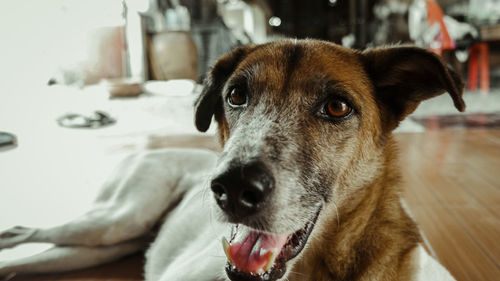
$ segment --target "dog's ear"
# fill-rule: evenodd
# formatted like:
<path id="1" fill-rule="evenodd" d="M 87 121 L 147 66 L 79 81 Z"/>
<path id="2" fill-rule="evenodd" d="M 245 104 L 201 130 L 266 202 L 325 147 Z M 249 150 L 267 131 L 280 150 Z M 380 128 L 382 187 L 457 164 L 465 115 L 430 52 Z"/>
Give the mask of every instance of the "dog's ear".
<path id="1" fill-rule="evenodd" d="M 204 82 L 203 90 L 195 102 L 195 124 L 197 129 L 202 132 L 207 131 L 211 123 L 212 116 L 214 116 L 218 122 L 223 112 L 222 105 L 222 97 L 221 93 L 225 83 L 232 73 L 243 59 L 247 55 L 257 46 L 253 45 L 250 45 L 248 46 L 238 47 L 233 51 L 225 55 L 218 60 L 209 72 Z"/>
<path id="2" fill-rule="evenodd" d="M 421 101 L 431 98 L 444 93 L 448 92 L 452 99 L 456 108 L 461 112 L 465 110 L 465 104 L 462 98 L 464 84 L 459 75 L 445 65 L 439 56 L 422 48 L 406 46 L 381 48 L 364 51 L 362 55 L 364 62 L 365 68 L 372 81 L 375 88 L 375 94 L 383 112 L 384 120 L 389 130 L 396 128 L 400 121 L 415 110 Z"/>

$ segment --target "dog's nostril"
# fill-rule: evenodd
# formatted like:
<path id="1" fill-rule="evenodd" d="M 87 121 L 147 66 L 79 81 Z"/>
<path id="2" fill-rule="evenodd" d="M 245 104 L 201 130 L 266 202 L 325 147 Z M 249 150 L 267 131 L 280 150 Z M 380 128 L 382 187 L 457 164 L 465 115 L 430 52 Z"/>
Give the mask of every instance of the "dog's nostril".
<path id="1" fill-rule="evenodd" d="M 247 207 L 252 208 L 254 207 L 262 201 L 263 196 L 258 192 L 250 190 L 245 190 L 241 195 L 240 201 L 243 204 Z"/>
<path id="2" fill-rule="evenodd" d="M 218 183 L 212 183 L 211 185 L 211 189 L 212 191 L 215 195 L 217 200 L 227 201 L 228 198 L 227 193 L 225 188 L 222 184 Z"/>
<path id="3" fill-rule="evenodd" d="M 241 218 L 252 215 L 262 210 L 268 201 L 267 199 L 270 197 L 274 187 L 274 180 L 271 174 L 261 162 L 256 161 L 245 165 L 238 164 L 231 167 L 223 173 L 213 179 L 210 186 L 215 198 L 216 202 L 222 210 L 234 218 Z"/>

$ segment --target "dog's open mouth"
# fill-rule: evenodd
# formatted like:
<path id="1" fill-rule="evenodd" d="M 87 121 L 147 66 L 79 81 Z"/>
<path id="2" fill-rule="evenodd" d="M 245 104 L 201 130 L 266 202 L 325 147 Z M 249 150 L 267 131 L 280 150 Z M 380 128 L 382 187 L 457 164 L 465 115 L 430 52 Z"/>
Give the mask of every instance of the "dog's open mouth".
<path id="1" fill-rule="evenodd" d="M 303 249 L 313 229 L 319 214 L 319 210 L 313 219 L 309 222 L 301 229 L 292 234 L 286 235 L 272 234 L 266 233 L 251 229 L 241 224 L 237 225 L 230 241 L 223 237 L 222 244 L 228 260 L 226 268 L 226 273 L 231 280 L 254 281 L 272 281 L 280 278 L 286 273 L 286 263 L 298 255 Z"/>

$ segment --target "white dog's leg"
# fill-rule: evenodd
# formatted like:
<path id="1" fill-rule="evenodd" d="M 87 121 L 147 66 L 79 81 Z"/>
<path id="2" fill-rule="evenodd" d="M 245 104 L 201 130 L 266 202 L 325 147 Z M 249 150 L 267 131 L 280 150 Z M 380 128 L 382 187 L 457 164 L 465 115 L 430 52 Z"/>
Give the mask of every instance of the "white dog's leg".
<path id="1" fill-rule="evenodd" d="M 63 247 L 57 246 L 36 255 L 11 261 L 0 262 L 0 276 L 6 276 L 14 274 L 42 273 L 59 272 L 67 271 L 85 268 L 116 260 L 121 257 L 134 253 L 144 248 L 149 241 L 145 239 L 136 239 L 111 246 L 93 247 Z"/>
<path id="2" fill-rule="evenodd" d="M 158 150 L 129 157 L 122 162 L 114 173 L 104 185 L 94 205 L 93 209 L 82 216 L 68 223 L 56 227 L 44 229 L 37 229 L 22 227 L 16 227 L 0 233 L 0 249 L 13 247 L 21 243 L 32 242 L 47 242 L 59 245 L 94 246 L 111 245 L 142 236 L 151 229 L 171 206 L 177 202 L 182 196 L 200 177 L 205 175 L 215 165 L 215 153 L 201 150 L 172 149 L 168 150 Z"/>

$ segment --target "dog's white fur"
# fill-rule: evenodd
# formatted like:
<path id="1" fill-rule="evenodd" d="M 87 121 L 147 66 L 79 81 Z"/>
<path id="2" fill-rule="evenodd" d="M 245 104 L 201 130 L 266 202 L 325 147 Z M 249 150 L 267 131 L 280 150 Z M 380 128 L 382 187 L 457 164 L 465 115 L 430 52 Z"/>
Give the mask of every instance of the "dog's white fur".
<path id="1" fill-rule="evenodd" d="M 147 235 L 153 224 L 158 223 L 160 228 L 156 238 L 146 253 L 145 279 L 149 281 L 158 280 L 163 281 L 227 280 L 224 270 L 226 260 L 220 242 L 222 236 L 229 236 L 230 227 L 212 218 L 212 196 L 207 187 L 209 175 L 215 166 L 217 155 L 212 152 L 200 150 L 164 149 L 127 157 L 104 185 L 95 203 L 94 208 L 83 216 L 65 225 L 47 229 L 14 228 L 0 234 L 0 248 L 8 248 L 26 242 L 51 242 L 57 245 L 43 253 L 27 258 L 0 263 L 0 276 L 6 276 L 13 273 L 44 273 L 73 270 L 100 264 L 111 261 L 144 248 L 148 242 Z M 441 280 L 454 280 L 452 276 L 419 245 L 411 252 L 414 271 L 413 280 L 424 281 Z M 172 211 L 165 213 L 171 206 L 176 206 Z"/>
<path id="2" fill-rule="evenodd" d="M 397 54 L 412 54 L 427 60 L 428 67 L 440 66 L 436 73 L 442 76 L 438 83 L 422 90 L 418 85 L 406 97 L 409 101 L 403 103 L 396 100 L 393 114 L 384 113 L 388 127 L 365 128 L 366 134 L 357 136 L 349 135 L 356 127 L 348 129 L 348 125 L 364 123 L 362 121 L 379 121 L 375 102 L 368 98 L 362 99 L 373 106 L 367 114 L 344 115 L 342 123 L 335 126 L 324 123 L 315 127 L 317 134 L 304 134 L 304 126 L 294 126 L 298 119 L 307 122 L 312 110 L 316 116 L 324 114 L 311 104 L 320 102 L 321 96 L 309 97 L 310 104 L 301 114 L 292 103 L 301 104 L 305 102 L 296 98 L 291 104 L 276 102 L 276 100 L 303 97 L 299 91 L 290 90 L 283 96 L 277 94 L 281 89 L 268 92 L 267 99 L 254 94 L 254 101 L 263 101 L 248 106 L 248 110 L 237 110 L 238 106 L 225 105 L 225 111 L 217 107 L 217 99 L 221 98 L 220 87 L 224 84 L 224 93 L 237 90 L 238 79 L 267 81 L 269 73 L 285 73 L 280 79 L 274 79 L 285 86 L 294 72 L 288 73 L 287 68 L 297 67 L 297 59 L 306 49 L 316 50 L 316 65 L 326 49 L 334 57 L 341 48 L 325 42 L 302 41 L 302 47 L 289 48 L 286 42 L 268 46 L 277 56 L 271 59 L 271 65 L 267 72 L 235 74 L 225 81 L 246 49 L 239 49 L 219 60 L 198 100 L 195 121 L 199 131 L 207 131 L 213 114 L 221 126 L 221 137 L 225 150 L 218 156 L 213 151 L 166 149 L 131 156 L 121 163 L 117 170 L 103 186 L 92 209 L 81 217 L 57 227 L 45 229 L 15 227 L 0 234 L 0 249 L 12 247 L 25 242 L 48 242 L 56 246 L 48 251 L 28 258 L 0 263 L 0 277 L 16 273 L 46 273 L 46 272 L 68 271 L 109 262 L 150 246 L 146 254 L 145 280 L 228 280 L 224 271 L 227 260 L 222 249 L 221 237 L 230 237 L 234 226 L 215 217 L 220 215 L 208 183 L 221 177 L 231 166 L 241 168 L 235 171 L 243 174 L 243 165 L 257 159 L 271 172 L 276 187 L 271 195 L 265 194 L 268 205 L 260 209 L 256 221 L 250 214 L 236 220 L 226 219 L 264 232 L 295 233 L 309 223 L 316 224 L 305 244 L 306 250 L 287 262 L 287 268 L 292 270 L 301 266 L 313 274 L 316 268 L 310 253 L 325 245 L 319 243 L 339 243 L 333 245 L 348 248 L 343 240 L 321 239 L 321 235 L 335 234 L 325 227 L 333 214 L 339 216 L 336 203 L 327 204 L 327 193 L 332 184 L 349 186 L 349 196 L 370 183 L 381 169 L 380 157 L 382 149 L 378 153 L 362 153 L 377 146 L 370 140 L 363 147 L 359 141 L 364 137 L 379 130 L 392 130 L 402 118 L 418 105 L 416 102 L 449 91 L 458 110 L 464 110 L 460 79 L 451 75 L 439 59 L 430 53 L 412 48 L 383 49 L 361 54 L 344 48 L 343 55 L 337 57 L 339 67 L 345 67 L 347 62 L 370 63 L 369 71 L 382 88 L 395 82 L 390 80 L 392 74 L 399 84 L 407 82 L 398 76 L 408 68 L 408 63 L 416 64 L 409 68 L 414 75 L 428 77 L 417 71 L 421 67 L 415 58 L 395 69 L 384 81 L 371 73 L 381 59 L 383 64 L 391 64 Z M 356 280 L 381 280 L 375 276 L 385 268 L 389 277 L 409 280 L 454 280 L 443 267 L 422 249 L 414 224 L 405 235 L 413 231 L 414 240 L 395 257 L 391 253 L 385 254 L 389 264 L 382 265 L 377 255 L 370 260 L 371 270 L 364 272 L 356 267 L 356 259 L 345 263 L 351 263 L 353 273 L 362 273 Z M 329 133 L 339 136 L 347 129 L 346 147 L 332 145 L 326 141 L 314 142 Z M 312 152 L 297 149 L 307 147 L 306 142 L 298 142 L 300 136 L 305 136 L 320 153 L 330 157 L 306 157 L 300 161 L 299 157 Z M 289 276 L 290 270 L 280 280 L 298 280 L 320 278 L 303 275 L 303 271 Z M 325 175 L 332 172 L 332 165 L 336 170 L 349 169 L 350 173 L 340 172 L 338 175 L 341 179 L 329 183 Z M 376 212 L 353 214 L 352 225 L 357 225 L 355 220 L 376 215 Z M 315 79 L 322 70 L 305 68 L 308 79 Z M 346 72 L 358 73 L 358 79 L 367 79 L 360 65 Z M 286 59 L 291 63 L 276 69 L 272 61 Z M 394 97 L 392 91 L 383 93 L 392 94 L 379 101 L 387 106 L 391 106 L 385 99 Z M 332 278 L 331 268 L 324 270 L 324 279 Z M 334 256 L 322 255 L 322 258 L 330 258 L 323 263 L 333 263 Z M 274 152 L 284 157 L 260 157 Z M 322 164 L 308 169 L 303 163 Z M 301 172 L 309 179 L 300 184 Z M 217 110 L 225 112 L 226 119 L 221 119 Z M 342 192 L 335 191 L 335 199 L 342 198 Z M 352 160 L 360 160 L 358 163 L 346 166 Z M 324 85 L 332 81 L 322 81 L 317 85 Z M 269 53 L 261 50 L 260 58 Z M 229 270 L 237 277 L 242 273 Z M 297 81 L 297 88 L 306 87 Z M 238 189 L 241 182 L 232 183 Z M 343 175 L 352 179 L 342 181 Z M 403 216 L 406 222 L 412 222 L 408 217 Z M 388 158 L 392 150 L 385 150 Z M 355 147 L 360 153 L 351 153 Z M 316 223 L 311 220 L 316 213 Z M 384 184 L 392 185 L 394 181 L 389 181 Z M 363 90 L 370 95 L 370 89 Z"/>

